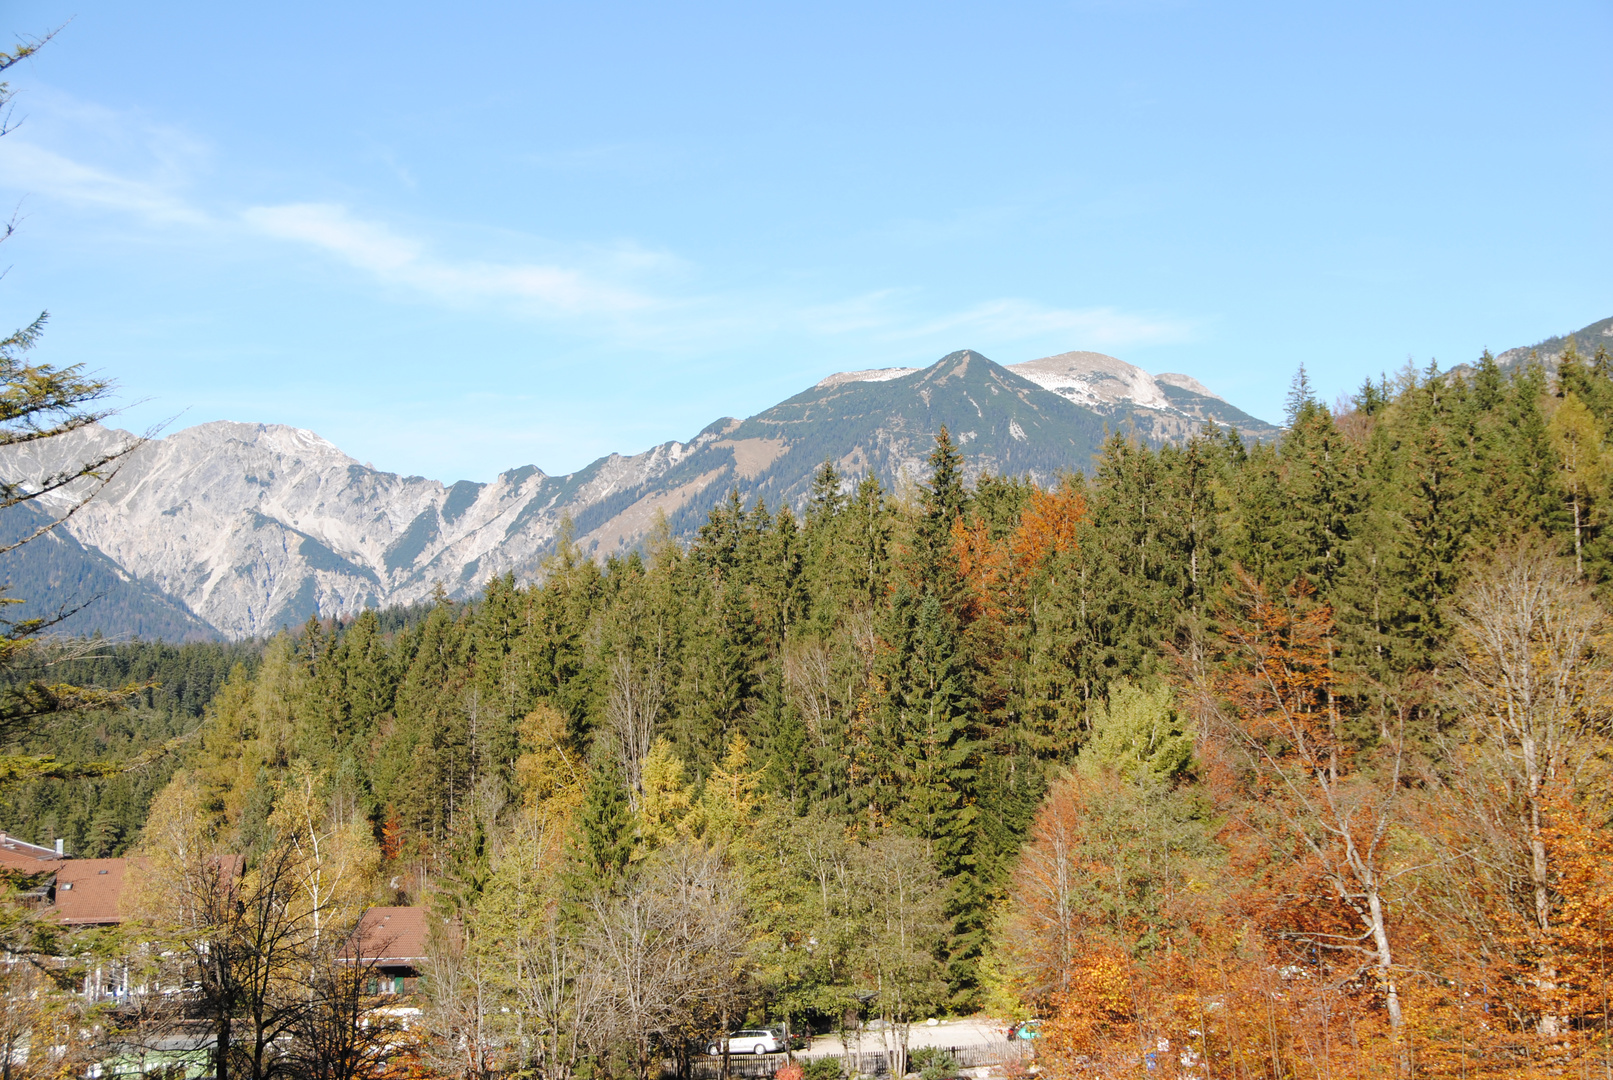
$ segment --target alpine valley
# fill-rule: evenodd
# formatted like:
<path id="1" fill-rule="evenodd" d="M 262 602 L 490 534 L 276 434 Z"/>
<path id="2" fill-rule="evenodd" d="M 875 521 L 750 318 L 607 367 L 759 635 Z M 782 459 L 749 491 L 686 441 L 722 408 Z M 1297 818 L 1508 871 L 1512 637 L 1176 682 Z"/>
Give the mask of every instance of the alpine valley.
<path id="1" fill-rule="evenodd" d="M 1186 375 L 1156 376 L 1103 353 L 1071 352 L 1006 367 L 965 349 L 924 368 L 895 368 L 834 374 L 801 393 L 749 419 L 720 418 L 687 442 L 669 442 L 630 456 L 611 454 L 570 475 L 550 476 L 531 465 L 509 470 L 489 483 L 445 483 L 367 468 L 312 432 L 273 424 L 214 422 L 185 429 L 138 447 L 99 494 L 41 543 L 24 546 L 7 566 L 13 595 L 57 597 L 51 613 L 86 605 L 59 625 L 62 631 L 181 639 L 254 637 L 306 620 L 428 600 L 440 589 L 453 599 L 473 596 L 494 576 L 536 577 L 568 518 L 578 547 L 599 559 L 633 549 L 663 515 L 674 537 L 693 534 L 716 503 L 736 491 L 743 502 L 800 508 L 820 465 L 831 460 L 849 485 L 870 472 L 898 492 L 916 483 L 939 427 L 946 425 L 961 446 L 969 472 L 1027 475 L 1045 483 L 1063 471 L 1086 469 L 1109 432 L 1130 432 L 1151 445 L 1179 440 L 1209 423 L 1236 429 L 1246 441 L 1271 441 L 1281 430 L 1242 412 Z M 0 459 L 0 475 L 31 483 L 134 437 L 120 429 L 94 427 L 13 449 Z M 37 500 L 58 514 L 75 498 L 70 492 Z M 31 524 L 18 516 L 3 523 L 13 533 Z"/>

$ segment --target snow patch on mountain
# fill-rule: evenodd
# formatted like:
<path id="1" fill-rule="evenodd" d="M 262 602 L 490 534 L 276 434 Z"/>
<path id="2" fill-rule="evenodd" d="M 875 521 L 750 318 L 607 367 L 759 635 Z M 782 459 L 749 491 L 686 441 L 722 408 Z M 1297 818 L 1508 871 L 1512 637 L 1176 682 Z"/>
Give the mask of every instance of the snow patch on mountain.
<path id="1" fill-rule="evenodd" d="M 827 388 L 857 382 L 885 382 L 911 374 L 924 369 L 913 367 L 894 367 L 843 372 L 832 374 L 816 384 L 816 388 Z"/>
<path id="2" fill-rule="evenodd" d="M 1008 366 L 1009 371 L 1086 407 L 1105 413 L 1126 404 L 1152 409 L 1169 409 L 1172 405 L 1154 378 L 1145 371 L 1114 357 L 1095 352 L 1075 351 Z"/>

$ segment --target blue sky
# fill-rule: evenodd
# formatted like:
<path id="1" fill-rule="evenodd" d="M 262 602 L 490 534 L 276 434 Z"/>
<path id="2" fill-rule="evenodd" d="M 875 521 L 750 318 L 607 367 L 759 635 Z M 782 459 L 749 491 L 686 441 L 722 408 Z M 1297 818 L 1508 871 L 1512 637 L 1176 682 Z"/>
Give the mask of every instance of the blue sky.
<path id="1" fill-rule="evenodd" d="M 1613 315 L 1613 72 L 1603 54 L 1613 23 L 1607 0 L 1575 4 L 825 4 L 159 4 L 25 0 L 5 5 L 5 31 L 20 36 L 67 24 L 37 59 L 11 69 L 22 126 L 0 141 L 0 197 L 22 208 L 22 229 L 5 247 L 0 316 L 13 325 L 48 307 L 53 320 L 40 357 L 91 365 L 122 383 L 128 427 L 232 418 L 307 426 L 376 466 L 453 481 L 530 463 L 556 474 L 763 409 L 839 369 L 924 364 L 965 346 L 1008 364 L 1074 348 L 1106 351 L 1156 372 L 1185 371 L 1253 413 L 1274 419 L 1300 361 L 1328 399 L 1410 359 L 1455 363 Z"/>

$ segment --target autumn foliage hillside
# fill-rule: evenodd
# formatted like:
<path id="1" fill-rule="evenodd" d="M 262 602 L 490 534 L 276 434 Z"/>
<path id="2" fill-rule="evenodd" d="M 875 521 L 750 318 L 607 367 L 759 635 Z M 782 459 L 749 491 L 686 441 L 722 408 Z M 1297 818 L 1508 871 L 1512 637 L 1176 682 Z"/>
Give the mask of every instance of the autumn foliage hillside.
<path id="1" fill-rule="evenodd" d="M 341 912 L 372 902 L 429 905 L 435 925 L 418 1068 L 451 1075 L 650 1076 L 666 1062 L 686 1076 L 712 1033 L 778 1021 L 829 1031 L 880 1018 L 879 1054 L 903 1069 L 908 1024 L 947 1011 L 1042 1017 L 1039 1063 L 1050 1076 L 1303 1077 L 1605 1075 L 1613 1068 L 1613 882 L 1607 808 L 1613 761 L 1608 614 L 1613 361 L 1601 354 L 1504 372 L 1487 358 L 1461 377 L 1407 370 L 1329 411 L 1297 380 L 1282 442 L 1251 446 L 1216 428 L 1157 451 L 1115 434 L 1091 467 L 1047 488 L 992 475 L 966 486 L 959 448 L 939 431 L 925 484 L 899 493 L 825 464 L 800 508 L 723 502 L 687 547 L 662 530 L 638 553 L 598 565 L 561 542 L 536 585 L 495 581 L 475 604 L 442 603 L 406 622 L 311 622 L 226 681 L 154 810 L 141 846 L 161 866 L 163 846 L 246 853 L 249 879 L 277 861 L 311 874 L 326 856 L 286 855 L 295 837 L 327 837 L 342 860 Z"/>

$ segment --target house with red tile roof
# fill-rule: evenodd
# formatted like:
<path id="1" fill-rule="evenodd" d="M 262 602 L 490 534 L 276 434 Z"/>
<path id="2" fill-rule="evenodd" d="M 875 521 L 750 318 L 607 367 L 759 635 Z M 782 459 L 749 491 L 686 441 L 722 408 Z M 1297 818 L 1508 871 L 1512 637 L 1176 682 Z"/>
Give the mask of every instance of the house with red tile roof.
<path id="1" fill-rule="evenodd" d="M 126 870 L 131 860 L 121 858 L 104 859 L 66 859 L 56 867 L 54 910 L 59 920 L 67 926 L 99 926 L 116 925 L 123 921 L 121 903 Z"/>
<path id="2" fill-rule="evenodd" d="M 415 993 L 419 988 L 420 973 L 426 961 L 429 930 L 429 916 L 426 908 L 417 906 L 387 906 L 369 908 L 361 918 L 355 933 L 350 955 L 352 961 L 372 965 L 371 992 L 387 994 Z"/>

